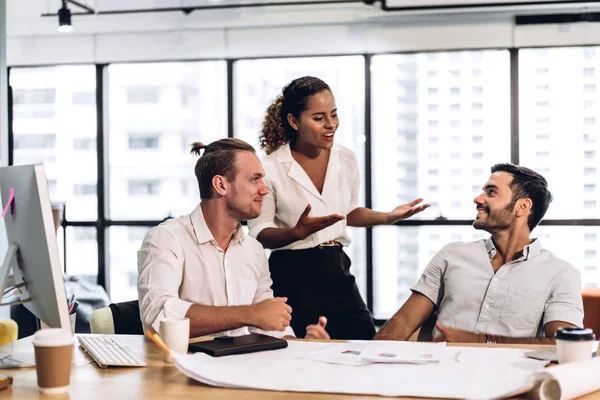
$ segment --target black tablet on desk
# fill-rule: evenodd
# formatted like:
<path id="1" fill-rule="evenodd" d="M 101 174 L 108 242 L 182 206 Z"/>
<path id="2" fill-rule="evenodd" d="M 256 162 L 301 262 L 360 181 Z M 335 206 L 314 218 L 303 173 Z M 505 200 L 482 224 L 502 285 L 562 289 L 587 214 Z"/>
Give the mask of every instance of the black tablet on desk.
<path id="1" fill-rule="evenodd" d="M 215 357 L 238 354 L 248 353 L 285 348 L 289 345 L 286 340 L 281 339 L 270 336 L 254 333 L 251 334 L 232 337 L 228 336 L 218 337 L 210 341 L 201 342 L 190 344 L 188 350 L 193 353 L 198 352 L 203 352 Z"/>

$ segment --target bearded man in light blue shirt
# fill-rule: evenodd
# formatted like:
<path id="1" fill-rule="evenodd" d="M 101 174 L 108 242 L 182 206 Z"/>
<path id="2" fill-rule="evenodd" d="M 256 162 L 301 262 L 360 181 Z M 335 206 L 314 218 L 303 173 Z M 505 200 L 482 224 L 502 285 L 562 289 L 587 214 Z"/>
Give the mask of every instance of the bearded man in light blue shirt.
<path id="1" fill-rule="evenodd" d="M 411 289 L 413 293 L 396 314 L 386 323 L 374 338 L 384 340 L 406 340 L 427 321 L 436 316 L 437 320 L 433 334 L 434 339 L 452 342 L 525 343 L 551 343 L 558 328 L 582 326 L 583 316 L 580 274 L 575 268 L 543 248 L 539 239 L 530 239 L 531 232 L 543 218 L 552 200 L 546 181 L 541 175 L 527 168 L 510 164 L 496 164 L 491 169 L 492 173 L 481 194 L 474 199 L 477 213 L 473 226 L 491 233 L 490 238 L 468 243 L 451 243 L 442 248 L 429 263 L 416 285 Z"/>

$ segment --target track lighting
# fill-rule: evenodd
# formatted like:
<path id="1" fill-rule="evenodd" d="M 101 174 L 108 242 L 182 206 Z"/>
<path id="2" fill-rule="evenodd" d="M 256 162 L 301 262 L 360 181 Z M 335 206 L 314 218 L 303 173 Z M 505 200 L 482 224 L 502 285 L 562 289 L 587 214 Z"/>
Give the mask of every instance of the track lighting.
<path id="1" fill-rule="evenodd" d="M 71 22 L 71 11 L 67 7 L 67 0 L 62 0 L 62 7 L 58 11 L 59 24 L 58 31 L 61 32 L 71 32 L 73 29 Z"/>

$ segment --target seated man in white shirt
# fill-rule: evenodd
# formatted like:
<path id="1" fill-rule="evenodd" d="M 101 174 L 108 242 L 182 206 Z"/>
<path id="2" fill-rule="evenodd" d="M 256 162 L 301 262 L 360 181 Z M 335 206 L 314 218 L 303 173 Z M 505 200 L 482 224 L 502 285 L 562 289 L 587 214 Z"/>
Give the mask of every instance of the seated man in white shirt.
<path id="1" fill-rule="evenodd" d="M 583 326 L 583 313 L 580 274 L 575 268 L 543 248 L 539 239 L 530 239 L 530 234 L 544 216 L 552 199 L 545 178 L 530 169 L 510 164 L 497 164 L 491 168 L 492 174 L 479 196 L 474 199 L 477 211 L 473 227 L 489 232 L 492 237 L 474 242 L 449 244 L 437 253 L 426 268 L 417 284 L 412 289 L 413 293 L 396 314 L 384 325 L 375 338 L 383 340 L 406 340 L 437 311 L 437 323 L 433 334 L 434 339 L 455 342 L 473 342 L 551 344 L 559 327 Z"/>
<path id="2" fill-rule="evenodd" d="M 191 214 L 166 221 L 148 232 L 138 253 L 138 288 L 141 318 L 145 329 L 150 326 L 157 332 L 161 318 L 171 317 L 190 318 L 190 337 L 209 335 L 222 335 L 235 336 L 247 333 L 246 328 L 275 336 L 295 336 L 290 326 L 293 311 L 284 298 L 273 298 L 272 283 L 264 250 L 260 243 L 244 233 L 239 221 L 255 218 L 260 215 L 263 196 L 269 193 L 263 181 L 264 171 L 252 146 L 238 139 L 221 139 L 206 146 L 200 143 L 193 143 L 192 152 L 198 155 L 204 150 L 195 167 L 195 171 L 202 201 Z M 322 317 L 318 323 L 309 327 L 306 337 L 322 339 L 329 339 L 325 328 L 326 320 Z"/>

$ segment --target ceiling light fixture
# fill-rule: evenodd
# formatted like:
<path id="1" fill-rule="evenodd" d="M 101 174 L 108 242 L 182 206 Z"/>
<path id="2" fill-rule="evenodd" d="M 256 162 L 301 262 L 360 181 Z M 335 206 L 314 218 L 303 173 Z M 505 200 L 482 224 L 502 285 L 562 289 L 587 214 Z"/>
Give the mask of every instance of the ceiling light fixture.
<path id="1" fill-rule="evenodd" d="M 67 7 L 67 0 L 62 0 L 62 7 L 58 11 L 59 24 L 58 31 L 61 32 L 71 32 L 73 29 L 71 22 L 71 11 Z"/>

